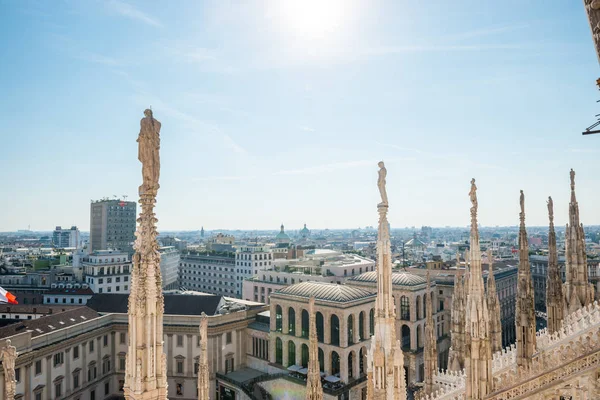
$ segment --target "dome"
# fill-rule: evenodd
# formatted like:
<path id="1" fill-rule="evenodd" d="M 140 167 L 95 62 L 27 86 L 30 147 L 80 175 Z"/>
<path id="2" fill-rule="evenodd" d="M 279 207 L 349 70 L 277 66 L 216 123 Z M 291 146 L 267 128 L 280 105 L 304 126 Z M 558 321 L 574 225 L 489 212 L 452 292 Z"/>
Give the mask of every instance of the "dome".
<path id="1" fill-rule="evenodd" d="M 291 241 L 290 237 L 284 232 L 284 226 L 282 223 L 280 233 L 277 234 L 276 238 L 275 238 L 278 243 L 290 243 Z"/>
<path id="2" fill-rule="evenodd" d="M 406 272 L 392 272 L 392 284 L 396 286 L 400 286 L 411 287 L 421 285 L 426 285 L 426 280 L 424 277 Z M 351 278 L 350 277 L 349 281 L 354 282 L 377 283 L 377 271 L 370 271 Z"/>
<path id="3" fill-rule="evenodd" d="M 367 298 L 376 297 L 376 294 L 367 290 L 355 287 L 343 285 L 321 282 L 303 282 L 301 283 L 295 284 L 274 292 L 274 294 L 300 297 L 307 298 L 314 296 L 316 300 L 339 302 L 348 302 Z"/>
<path id="4" fill-rule="evenodd" d="M 303 229 L 300 230 L 300 234 L 302 237 L 306 237 L 310 235 L 310 231 L 307 227 L 305 222 Z"/>

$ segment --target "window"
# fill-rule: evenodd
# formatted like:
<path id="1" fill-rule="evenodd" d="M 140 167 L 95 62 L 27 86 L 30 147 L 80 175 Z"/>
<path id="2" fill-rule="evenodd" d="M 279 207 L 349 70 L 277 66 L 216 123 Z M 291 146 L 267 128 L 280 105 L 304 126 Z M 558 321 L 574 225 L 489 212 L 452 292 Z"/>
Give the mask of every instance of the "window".
<path id="1" fill-rule="evenodd" d="M 79 371 L 77 371 L 73 373 L 73 386 L 74 388 L 78 388 L 79 386 Z"/>
<path id="2" fill-rule="evenodd" d="M 104 335 L 103 340 L 103 345 L 104 347 L 108 346 L 108 335 Z"/>
<path id="3" fill-rule="evenodd" d="M 111 367 L 110 363 L 110 359 L 109 357 L 105 357 L 103 360 L 102 367 L 102 373 L 105 374 L 109 372 L 110 372 Z"/>
<path id="4" fill-rule="evenodd" d="M 94 342 L 92 339 L 89 343 L 89 353 L 92 353 L 94 350 Z"/>
<path id="5" fill-rule="evenodd" d="M 55 397 L 58 398 L 61 396 L 62 396 L 62 382 L 59 382 L 55 384 Z"/>
<path id="6" fill-rule="evenodd" d="M 88 365 L 88 381 L 91 381 L 97 378 L 97 372 L 95 362 L 93 362 Z"/>
<path id="7" fill-rule="evenodd" d="M 35 375 L 38 375 L 42 373 L 42 362 L 43 361 L 39 360 L 35 362 Z"/>
<path id="8" fill-rule="evenodd" d="M 183 347 L 183 335 L 177 335 L 177 347 Z"/>
<path id="9" fill-rule="evenodd" d="M 226 374 L 234 371 L 234 361 L 233 357 L 227 357 L 225 361 Z"/>
<path id="10" fill-rule="evenodd" d="M 401 299 L 401 319 L 404 320 L 410 320 L 410 315 L 409 298 L 406 296 L 402 296 Z"/>
<path id="11" fill-rule="evenodd" d="M 74 346 L 73 349 L 73 358 L 74 360 L 79 358 L 79 346 Z"/>
<path id="12" fill-rule="evenodd" d="M 42 393 L 40 392 L 36 392 L 35 395 L 35 400 L 42 400 Z"/>
<path id="13" fill-rule="evenodd" d="M 184 366 L 183 360 L 177 360 L 177 373 L 179 374 L 183 374 Z"/>
<path id="14" fill-rule="evenodd" d="M 181 396 L 183 395 L 183 383 L 177 383 L 176 386 L 176 395 Z"/>
<path id="15" fill-rule="evenodd" d="M 95 400 L 95 390 L 91 390 L 90 393 L 90 400 Z"/>
<path id="16" fill-rule="evenodd" d="M 20 368 L 16 368 L 15 371 L 15 379 L 18 384 L 21 381 L 20 376 Z"/>
<path id="17" fill-rule="evenodd" d="M 126 334 L 123 332 L 121 332 L 120 335 L 120 344 L 125 344 L 126 342 Z"/>
<path id="18" fill-rule="evenodd" d="M 226 335 L 226 344 L 231 344 L 232 340 L 232 332 L 227 332 Z"/>
<path id="19" fill-rule="evenodd" d="M 54 354 L 54 367 L 63 364 L 64 360 L 64 353 L 61 352 L 59 353 Z"/>
<path id="20" fill-rule="evenodd" d="M 124 371 L 126 368 L 126 359 L 124 357 L 120 357 L 119 360 L 119 370 Z"/>
<path id="21" fill-rule="evenodd" d="M 106 381 L 104 387 L 105 391 L 105 395 L 108 395 L 110 391 L 109 385 L 109 381 Z"/>

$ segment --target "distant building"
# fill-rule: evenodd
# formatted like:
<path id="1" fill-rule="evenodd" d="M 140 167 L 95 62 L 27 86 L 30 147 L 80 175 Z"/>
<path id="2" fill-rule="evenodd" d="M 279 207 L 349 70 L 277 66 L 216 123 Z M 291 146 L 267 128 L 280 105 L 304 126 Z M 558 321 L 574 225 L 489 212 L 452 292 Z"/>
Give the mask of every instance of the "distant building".
<path id="1" fill-rule="evenodd" d="M 281 244 L 287 244 L 291 243 L 291 239 L 290 239 L 289 235 L 286 234 L 284 230 L 284 225 L 282 224 L 280 228 L 280 232 L 277 235 L 275 239 L 276 243 Z"/>
<path id="2" fill-rule="evenodd" d="M 178 288 L 178 277 L 180 258 L 180 253 L 175 247 L 171 246 L 158 248 L 161 255 L 161 263 L 160 261 L 162 283 L 165 290 L 176 289 Z"/>
<path id="3" fill-rule="evenodd" d="M 232 297 L 240 297 L 241 287 L 239 290 L 236 286 L 235 259 L 235 253 L 219 253 L 213 254 L 209 253 L 190 252 L 181 255 L 179 263 L 179 286 L 189 290 L 209 293 Z"/>
<path id="4" fill-rule="evenodd" d="M 129 287 L 130 283 L 129 279 L 132 266 L 128 253 L 122 251 L 104 250 L 100 250 L 92 253 L 82 260 L 82 264 L 84 275 L 84 281 L 87 283 L 94 293 L 129 293 Z"/>
<path id="5" fill-rule="evenodd" d="M 80 233 L 79 229 L 75 226 L 73 226 L 69 229 L 62 229 L 61 226 L 57 226 L 53 232 L 52 241 L 54 247 L 61 248 L 79 248 L 81 242 L 80 237 Z"/>
<path id="6" fill-rule="evenodd" d="M 100 200 L 91 203 L 90 212 L 90 232 L 89 249 L 91 253 L 98 250 L 117 250 L 126 251 L 131 254 L 133 253 L 133 243 L 135 239 L 136 221 L 136 203 L 117 200 Z"/>
<path id="7" fill-rule="evenodd" d="M 44 299 L 44 304 L 49 305 L 85 305 L 89 299 L 93 296 L 94 293 L 87 284 L 77 284 L 79 283 L 72 284 L 70 283 L 66 284 L 60 283 L 62 284 L 52 284 L 50 290 L 44 293 L 43 297 Z"/>

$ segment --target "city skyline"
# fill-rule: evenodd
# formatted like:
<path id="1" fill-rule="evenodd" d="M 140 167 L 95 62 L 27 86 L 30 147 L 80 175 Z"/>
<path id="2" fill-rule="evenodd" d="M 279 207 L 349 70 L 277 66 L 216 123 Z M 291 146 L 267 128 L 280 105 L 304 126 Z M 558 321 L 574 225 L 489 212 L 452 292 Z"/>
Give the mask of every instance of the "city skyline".
<path id="1" fill-rule="evenodd" d="M 276 229 L 282 222 L 292 231 L 306 224 L 315 229 L 375 226 L 374 210 L 377 161 L 384 160 L 389 171 L 388 192 L 393 204 L 389 216 L 392 227 L 468 225 L 468 181 L 477 178 L 482 226 L 517 226 L 519 189 L 527 194 L 527 226 L 547 226 L 546 198 L 554 197 L 557 227 L 567 222 L 570 168 L 574 168 L 583 225 L 600 224 L 600 211 L 593 208 L 600 186 L 594 170 L 599 138 L 579 135 L 596 113 L 596 60 L 582 5 L 542 1 L 483 4 L 473 1 L 405 5 L 382 1 L 369 8 L 362 2 L 333 3 L 291 23 L 281 22 L 301 10 L 259 2 L 242 5 L 182 3 L 176 10 L 164 10 L 159 3 L 109 1 L 105 3 L 1 3 L 1 42 L 6 51 L 0 82 L 8 91 L 0 100 L 6 151 L 0 162 L 8 189 L 0 201 L 1 230 L 50 230 L 59 224 L 89 230 L 89 201 L 119 193 L 136 200 L 140 168 L 135 149 L 141 111 L 151 105 L 162 124 L 162 174 L 157 209 L 159 231 L 198 229 L 211 226 L 227 229 Z"/>

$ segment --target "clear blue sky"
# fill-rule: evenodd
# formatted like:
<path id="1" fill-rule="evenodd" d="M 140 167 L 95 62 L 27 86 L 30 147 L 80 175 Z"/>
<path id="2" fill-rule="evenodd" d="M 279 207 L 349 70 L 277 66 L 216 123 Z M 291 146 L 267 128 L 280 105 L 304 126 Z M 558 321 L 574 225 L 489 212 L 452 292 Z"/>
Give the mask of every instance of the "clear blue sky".
<path id="1" fill-rule="evenodd" d="M 304 1 L 181 1 L 170 3 L 151 1 L 0 1 L 0 133 L 2 138 L 0 216 L 0 231 L 27 228 L 50 231 L 56 225 L 75 225 L 89 229 L 89 200 L 126 194 L 134 200 L 141 177 L 136 140 L 143 109 L 151 105 L 162 126 L 162 169 L 157 211 L 160 229 L 277 228 L 282 221 L 292 231 L 306 222 L 310 228 L 350 228 L 377 224 L 377 160 L 387 161 L 391 226 L 466 226 L 469 221 L 469 180 L 475 176 L 479 188 L 480 222 L 484 225 L 517 225 L 520 188 L 525 191 L 528 224 L 547 225 L 545 198 L 554 196 L 557 224 L 566 223 L 570 167 L 575 168 L 583 224 L 600 224 L 599 136 L 582 137 L 580 132 L 594 121 L 600 95 L 593 84 L 600 71 L 582 1 L 552 0 Z"/>

